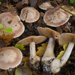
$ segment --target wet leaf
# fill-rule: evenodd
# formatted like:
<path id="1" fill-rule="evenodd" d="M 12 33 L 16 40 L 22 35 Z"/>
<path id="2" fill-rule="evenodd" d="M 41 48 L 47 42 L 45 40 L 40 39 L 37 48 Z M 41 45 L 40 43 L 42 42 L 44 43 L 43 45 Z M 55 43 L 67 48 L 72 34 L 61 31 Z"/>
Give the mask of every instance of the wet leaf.
<path id="1" fill-rule="evenodd" d="M 65 51 L 66 49 L 68 45 L 69 44 L 65 44 L 64 43 L 63 48 Z"/>
<path id="2" fill-rule="evenodd" d="M 43 43 L 40 47 L 37 48 L 37 53 L 36 54 L 41 57 L 41 55 L 42 57 L 46 49 L 47 45 L 47 43 Z"/>
<path id="3" fill-rule="evenodd" d="M 63 46 L 63 50 L 61 51 L 57 57 L 59 59 L 61 59 L 65 52 L 68 45 L 69 44 L 64 44 Z"/>
<path id="4" fill-rule="evenodd" d="M 42 46 L 43 47 L 47 47 L 47 43 L 43 43 Z"/>
<path id="5" fill-rule="evenodd" d="M 57 57 L 57 59 L 61 59 L 64 54 L 65 51 L 61 51 Z"/>
<path id="6" fill-rule="evenodd" d="M 24 45 L 22 44 L 16 44 L 15 47 L 20 49 L 21 50 L 26 50 Z"/>
<path id="7" fill-rule="evenodd" d="M 23 57 L 22 63 L 23 62 L 24 63 L 28 63 L 29 61 L 29 57 Z"/>

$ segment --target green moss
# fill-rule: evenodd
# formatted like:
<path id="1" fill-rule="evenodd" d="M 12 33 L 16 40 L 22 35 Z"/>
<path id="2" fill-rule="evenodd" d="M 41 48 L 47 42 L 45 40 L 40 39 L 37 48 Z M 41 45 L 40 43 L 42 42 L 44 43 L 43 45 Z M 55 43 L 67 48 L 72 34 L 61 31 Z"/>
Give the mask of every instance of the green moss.
<path id="1" fill-rule="evenodd" d="M 22 44 L 16 44 L 15 47 L 20 49 L 21 50 L 26 50 L 24 45 Z"/>
<path id="2" fill-rule="evenodd" d="M 11 33 L 13 32 L 12 28 L 10 27 L 7 28 L 6 29 L 5 27 L 4 32 Z"/>

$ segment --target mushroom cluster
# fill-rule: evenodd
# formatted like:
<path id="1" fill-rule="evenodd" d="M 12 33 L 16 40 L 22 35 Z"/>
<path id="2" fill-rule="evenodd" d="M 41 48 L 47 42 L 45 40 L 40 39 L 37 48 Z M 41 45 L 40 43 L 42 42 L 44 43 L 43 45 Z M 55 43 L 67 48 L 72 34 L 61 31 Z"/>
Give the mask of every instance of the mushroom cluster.
<path id="1" fill-rule="evenodd" d="M 71 33 L 63 33 L 61 34 L 49 28 L 38 27 L 37 29 L 40 34 L 45 36 L 49 38 L 49 41 L 45 52 L 43 56 L 41 62 L 42 60 L 43 66 L 43 70 L 44 72 L 55 73 L 55 74 L 59 72 L 62 66 L 63 67 L 65 65 L 69 58 L 71 54 L 74 47 L 75 38 L 75 34 Z M 59 44 L 63 46 L 64 44 L 68 44 L 68 45 L 65 51 L 64 52 L 64 53 L 60 59 L 59 60 L 56 56 L 55 58 L 54 49 L 55 44 L 55 40 L 56 38 L 59 42 Z"/>
<path id="2" fill-rule="evenodd" d="M 30 36 L 28 37 L 23 39 L 18 42 L 18 44 L 28 45 L 29 43 L 30 47 L 30 63 L 33 68 L 38 69 L 40 65 L 39 61 L 40 63 L 40 57 L 36 55 L 36 48 L 35 44 L 38 44 L 46 40 L 46 37 L 44 36 Z"/>
<path id="3" fill-rule="evenodd" d="M 2 34 L 3 36 L 2 38 L 8 38 L 8 35 L 8 34 L 12 34 L 13 36 L 13 38 L 11 42 L 7 47 L 1 46 L 0 47 L 0 69 L 6 70 L 18 67 L 21 64 L 23 56 L 25 57 L 26 55 L 23 54 L 21 50 L 21 48 L 17 48 L 13 46 L 14 42 L 15 39 L 16 41 L 15 43 L 20 46 L 20 45 L 23 46 L 23 49 L 25 53 L 25 45 L 29 51 L 27 52 L 28 56 L 27 56 L 29 60 L 27 64 L 31 69 L 34 70 L 43 70 L 41 71 L 49 73 L 53 73 L 55 74 L 59 72 L 64 65 L 65 65 L 69 58 L 71 54 L 74 47 L 75 39 L 75 34 L 71 33 L 61 33 L 56 30 L 53 29 L 55 29 L 62 26 L 64 27 L 65 24 L 69 21 L 73 13 L 74 16 L 74 10 L 71 15 L 69 8 L 68 10 L 66 6 L 59 6 L 54 7 L 51 3 L 50 1 L 46 1 L 40 4 L 39 4 L 38 8 L 33 5 L 37 3 L 34 3 L 30 5 L 27 4 L 29 4 L 29 0 L 23 0 L 19 3 L 21 3 L 21 6 L 25 4 L 27 5 L 25 6 L 24 6 L 18 14 L 16 12 L 15 14 L 11 12 L 6 12 L 0 13 L 0 20 L 1 26 L 4 25 L 2 26 L 4 27 L 0 27 L 0 38 L 1 38 Z M 60 53 L 57 55 L 54 50 L 56 50 L 58 49 L 55 49 L 56 41 L 57 41 L 59 47 L 65 45 L 63 44 L 67 44 L 66 50 L 64 50 L 64 52 L 60 58 L 56 57 L 61 54 Z M 46 41 L 47 42 L 48 40 L 47 48 L 46 46 L 45 52 L 41 52 L 43 53 L 42 56 L 38 56 L 37 53 L 37 47 L 42 43 Z M 28 30 L 30 29 L 26 26 L 27 24 L 31 25 L 31 29 L 35 28 L 32 26 L 37 25 L 34 30 L 31 30 L 35 33 L 36 30 L 38 34 L 31 34 L 31 36 L 28 36 L 24 33 L 28 32 L 26 30 L 30 31 Z M 8 27 L 12 28 L 12 33 L 6 33 L 1 29 L 5 28 L 9 28 Z M 42 20 L 39 24 L 40 16 Z M 41 16 L 40 12 L 40 10 L 42 14 L 43 12 L 43 16 Z M 26 63 L 24 63 L 23 66 L 26 65 Z M 45 27 L 42 26 L 43 23 Z M 28 35 L 30 35 L 29 32 Z M 33 7 L 30 6 L 32 5 Z M 6 34 L 7 36 L 5 36 Z M 66 7 L 66 10 L 65 8 Z M 40 24 L 42 25 L 39 25 Z M 2 40 L 0 39 L 2 41 L 3 39 Z"/>
<path id="4" fill-rule="evenodd" d="M 58 32 L 53 30 L 49 28 L 44 27 L 46 28 L 40 27 L 36 28 L 38 29 L 38 31 L 40 34 L 45 36 L 49 38 L 49 41 L 45 52 L 42 58 L 43 67 L 43 71 L 50 72 L 51 68 L 51 63 L 55 58 L 54 49 L 55 43 L 55 39 L 58 39 L 59 35 L 60 37 L 60 33 L 58 33 Z"/>
<path id="5" fill-rule="evenodd" d="M 63 56 L 59 59 L 56 58 L 56 60 L 55 58 L 51 64 L 51 68 L 52 72 L 56 73 L 60 71 L 61 67 L 63 67 L 68 60 L 71 54 L 74 47 L 75 39 L 75 34 L 71 33 L 62 33 L 60 37 L 59 38 L 59 44 L 61 45 L 68 44 L 68 45 Z M 56 66 L 56 64 L 57 64 L 57 65 Z"/>

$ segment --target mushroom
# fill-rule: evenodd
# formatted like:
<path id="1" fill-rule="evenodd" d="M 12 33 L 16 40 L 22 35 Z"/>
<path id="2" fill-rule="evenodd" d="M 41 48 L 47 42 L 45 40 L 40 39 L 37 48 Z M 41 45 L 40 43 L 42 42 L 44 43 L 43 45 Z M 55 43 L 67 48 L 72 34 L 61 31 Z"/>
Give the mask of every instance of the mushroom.
<path id="1" fill-rule="evenodd" d="M 55 57 L 54 52 L 54 48 L 55 42 L 54 38 L 57 39 L 60 34 L 56 31 L 53 30 L 49 28 L 44 27 L 46 28 L 40 27 L 38 27 L 37 29 L 40 34 L 45 36 L 49 38 L 49 41 L 45 52 L 42 58 L 43 67 L 43 71 L 48 72 L 50 72 L 50 67 L 51 69 L 50 65 L 53 60 Z"/>
<path id="2" fill-rule="evenodd" d="M 40 13 L 33 7 L 26 7 L 22 9 L 21 12 L 20 16 L 21 20 L 27 22 L 27 23 L 31 23 L 35 22 L 39 19 L 40 15 Z"/>
<path id="3" fill-rule="evenodd" d="M 5 48 L 0 48 L 0 69 L 7 70 L 11 68 L 15 68 L 16 67 L 21 63 L 23 55 L 22 57 L 22 55 L 21 51 L 18 49 L 14 47 L 3 47 Z"/>
<path id="4" fill-rule="evenodd" d="M 54 73 L 56 73 L 60 71 L 61 67 L 63 67 L 65 65 L 69 58 L 71 54 L 74 47 L 75 39 L 75 34 L 71 33 L 62 33 L 59 38 L 59 44 L 61 45 L 68 44 L 68 45 L 63 56 L 59 59 L 58 58 L 54 59 L 52 63 L 51 64 L 51 71 Z"/>
<path id="5" fill-rule="evenodd" d="M 22 0 L 16 3 L 16 8 L 20 9 L 29 4 L 29 0 Z"/>
<path id="6" fill-rule="evenodd" d="M 45 14 L 43 20 L 44 18 L 44 21 L 48 26 L 57 27 L 64 25 L 67 21 L 68 23 L 68 21 L 70 17 L 72 15 L 62 9 L 58 7 L 56 8 L 55 8 L 52 10 L 49 9 Z"/>
<path id="7" fill-rule="evenodd" d="M 45 10 L 46 10 L 54 8 L 51 4 L 50 2 L 46 2 L 42 3 L 39 7 L 40 9 Z"/>
<path id="8" fill-rule="evenodd" d="M 73 15 L 75 15 L 75 8 L 73 6 L 63 5 L 60 7 L 67 12 Z"/>
<path id="9" fill-rule="evenodd" d="M 23 39 L 18 42 L 18 44 L 21 44 L 26 45 L 30 44 L 30 62 L 32 67 L 36 69 L 38 69 L 39 64 L 40 60 L 40 57 L 36 55 L 36 49 L 35 44 L 38 44 L 44 41 L 45 39 L 46 41 L 46 37 L 42 36 L 30 36 L 28 37 Z"/>
<path id="10" fill-rule="evenodd" d="M 0 16 L 0 24 L 1 22 L 4 26 L 4 28 L 9 27 L 11 27 L 13 30 L 14 38 L 16 38 L 20 36 L 21 36 L 25 29 L 24 25 L 23 24 L 20 20 L 19 16 L 11 13 L 9 12 L 3 12 L 5 13 L 1 13 Z"/>

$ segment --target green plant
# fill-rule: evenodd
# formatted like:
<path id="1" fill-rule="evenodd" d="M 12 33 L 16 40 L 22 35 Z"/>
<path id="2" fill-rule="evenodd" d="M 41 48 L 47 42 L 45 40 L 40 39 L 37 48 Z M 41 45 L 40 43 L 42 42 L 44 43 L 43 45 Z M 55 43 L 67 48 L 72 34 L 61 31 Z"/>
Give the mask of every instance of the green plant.
<path id="1" fill-rule="evenodd" d="M 70 0 L 70 3 L 75 3 L 75 0 Z"/>
<path id="2" fill-rule="evenodd" d="M 9 32 L 7 33 L 11 32 L 10 33 L 13 31 L 11 27 L 7 27 L 9 28 L 5 28 L 4 31 L 5 32 Z"/>
<path id="3" fill-rule="evenodd" d="M 64 54 L 66 49 L 68 45 L 69 44 L 64 44 L 63 46 L 63 50 L 61 50 L 57 57 L 59 59 L 61 59 Z"/>
<path id="4" fill-rule="evenodd" d="M 1 30 L 8 33 L 12 33 L 13 31 L 11 27 L 8 27 L 4 28 L 3 24 L 0 23 L 0 30 Z"/>
<path id="5" fill-rule="evenodd" d="M 21 50 L 26 50 L 24 45 L 22 44 L 16 44 L 15 47 L 20 49 Z"/>

